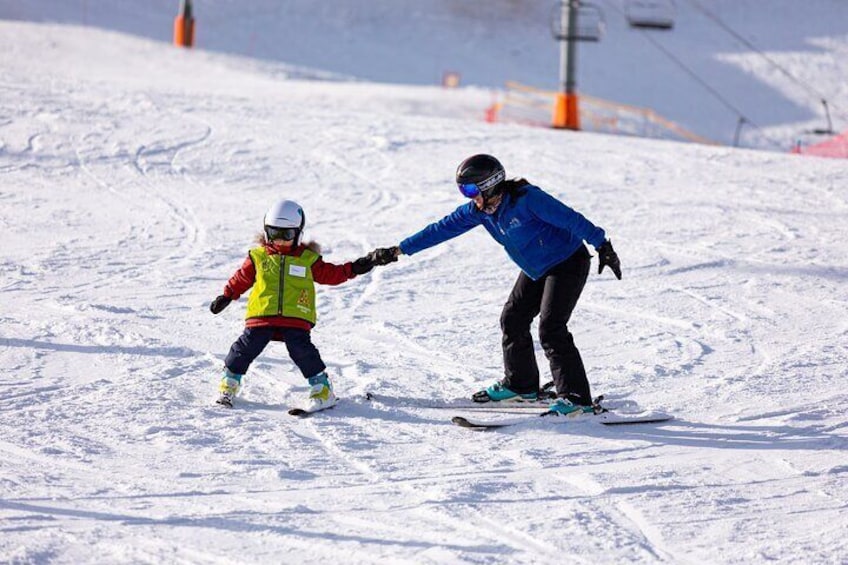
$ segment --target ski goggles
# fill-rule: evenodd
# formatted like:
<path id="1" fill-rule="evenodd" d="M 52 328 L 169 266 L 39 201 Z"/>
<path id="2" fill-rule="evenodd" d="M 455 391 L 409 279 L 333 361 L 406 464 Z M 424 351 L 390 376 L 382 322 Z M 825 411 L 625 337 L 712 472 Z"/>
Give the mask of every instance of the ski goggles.
<path id="1" fill-rule="evenodd" d="M 491 176 L 483 181 L 478 183 L 458 183 L 458 188 L 461 194 L 467 198 L 474 198 L 501 183 L 505 178 L 505 171 L 501 170 Z"/>
<path id="2" fill-rule="evenodd" d="M 268 241 L 283 240 L 288 241 L 292 241 L 296 239 L 300 231 L 298 228 L 282 228 L 271 226 L 265 226 L 265 231 Z"/>
<path id="3" fill-rule="evenodd" d="M 480 190 L 477 184 L 473 183 L 468 183 L 466 184 L 462 183 L 458 185 L 458 189 L 462 195 L 469 199 L 474 198 L 480 194 Z"/>

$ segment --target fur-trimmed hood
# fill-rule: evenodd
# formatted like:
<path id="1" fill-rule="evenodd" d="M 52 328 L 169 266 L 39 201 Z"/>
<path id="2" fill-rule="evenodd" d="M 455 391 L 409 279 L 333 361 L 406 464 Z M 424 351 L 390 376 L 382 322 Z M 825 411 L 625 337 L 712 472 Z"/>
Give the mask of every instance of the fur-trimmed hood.
<path id="1" fill-rule="evenodd" d="M 307 242 L 302 246 L 314 252 L 319 255 L 321 255 L 321 251 L 322 249 L 319 243 L 313 240 Z"/>
<path id="2" fill-rule="evenodd" d="M 293 249 L 298 251 L 297 255 L 304 249 L 308 249 L 320 255 L 321 255 L 321 246 L 318 242 L 311 240 L 305 243 L 301 243 L 298 247 Z M 264 233 L 258 233 L 255 239 L 255 242 L 269 250 L 270 253 L 274 254 L 278 254 L 278 251 L 268 242 Z M 294 254 L 293 252 L 288 254 Z"/>

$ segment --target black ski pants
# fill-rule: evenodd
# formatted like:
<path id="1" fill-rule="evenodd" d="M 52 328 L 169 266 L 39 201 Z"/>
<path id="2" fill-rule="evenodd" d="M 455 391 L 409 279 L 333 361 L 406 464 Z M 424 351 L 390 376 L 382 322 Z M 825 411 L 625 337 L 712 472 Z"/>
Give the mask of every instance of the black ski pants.
<path id="1" fill-rule="evenodd" d="M 585 246 L 581 246 L 572 256 L 552 268 L 539 279 L 535 281 L 521 272 L 504 307 L 501 318 L 502 339 L 505 371 L 504 386 L 522 394 L 539 390 L 539 373 L 530 329 L 533 319 L 539 314 L 539 339 L 549 363 L 558 396 L 567 398 L 576 404 L 591 405 L 591 393 L 582 359 L 567 325 L 588 277 L 590 265 L 590 256 Z"/>
<path id="2" fill-rule="evenodd" d="M 322 360 L 318 350 L 311 341 L 310 332 L 297 328 L 254 327 L 245 329 L 242 335 L 233 343 L 225 360 L 225 366 L 233 373 L 242 375 L 246 373 L 250 365 L 266 347 L 270 341 L 284 341 L 290 357 L 300 370 L 305 378 L 311 377 L 325 370 L 326 366 Z"/>

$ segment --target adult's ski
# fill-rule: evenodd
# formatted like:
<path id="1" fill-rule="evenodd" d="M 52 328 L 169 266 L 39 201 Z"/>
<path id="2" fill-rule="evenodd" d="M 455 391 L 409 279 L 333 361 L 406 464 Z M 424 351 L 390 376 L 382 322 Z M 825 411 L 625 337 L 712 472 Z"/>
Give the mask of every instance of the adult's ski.
<path id="1" fill-rule="evenodd" d="M 560 416 L 547 412 L 511 418 L 505 418 L 494 420 L 483 420 L 461 416 L 455 416 L 451 418 L 451 422 L 461 427 L 470 429 L 487 430 L 538 422 L 540 417 L 553 424 L 560 424 L 572 422 L 593 422 L 608 426 L 617 426 L 669 422 L 674 417 L 663 414 L 631 415 L 622 415 L 607 411 L 598 414 L 581 414 L 577 416 Z"/>
<path id="2" fill-rule="evenodd" d="M 534 400 L 508 401 L 496 402 L 475 402 L 469 399 L 450 400 L 446 401 L 408 397 L 393 397 L 368 392 L 364 395 L 366 400 L 394 407 L 423 408 L 430 409 L 493 412 L 514 412 L 523 413 L 529 411 L 538 412 L 543 410 L 549 406 L 553 399 L 547 397 Z"/>

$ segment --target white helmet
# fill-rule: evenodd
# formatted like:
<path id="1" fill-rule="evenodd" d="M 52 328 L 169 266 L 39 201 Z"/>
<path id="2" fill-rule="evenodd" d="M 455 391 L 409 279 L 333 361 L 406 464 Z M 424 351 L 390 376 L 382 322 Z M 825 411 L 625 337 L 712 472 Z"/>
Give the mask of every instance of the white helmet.
<path id="1" fill-rule="evenodd" d="M 264 230 L 268 240 L 280 239 L 283 234 L 290 237 L 282 237 L 282 239 L 290 240 L 294 240 L 295 244 L 299 244 L 302 233 L 305 226 L 305 215 L 301 206 L 295 202 L 290 200 L 280 200 L 272 205 L 265 214 L 264 219 Z"/>

